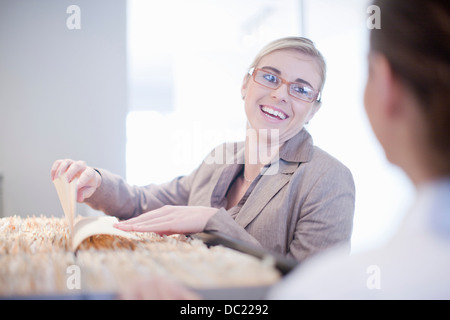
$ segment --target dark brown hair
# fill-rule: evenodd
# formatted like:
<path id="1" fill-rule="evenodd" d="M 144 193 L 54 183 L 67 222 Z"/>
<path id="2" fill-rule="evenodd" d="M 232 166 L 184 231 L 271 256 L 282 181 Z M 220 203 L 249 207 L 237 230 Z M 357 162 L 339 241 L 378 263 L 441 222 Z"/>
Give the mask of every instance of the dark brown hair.
<path id="1" fill-rule="evenodd" d="M 441 165 L 445 166 L 446 174 L 450 173 L 450 1 L 446 0 L 375 0 L 373 4 L 380 8 L 381 28 L 370 30 L 370 44 L 371 50 L 384 54 L 389 62 L 394 73 L 398 77 L 408 86 L 416 97 L 422 110 L 428 129 L 428 140 L 431 146 L 440 158 Z"/>

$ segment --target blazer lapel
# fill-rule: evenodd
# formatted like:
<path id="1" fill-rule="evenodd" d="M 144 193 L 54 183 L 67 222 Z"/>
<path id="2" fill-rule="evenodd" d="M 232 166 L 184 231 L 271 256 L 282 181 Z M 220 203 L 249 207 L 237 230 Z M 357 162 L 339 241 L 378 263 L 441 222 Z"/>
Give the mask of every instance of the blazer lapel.
<path id="1" fill-rule="evenodd" d="M 271 175 L 263 175 L 257 183 L 244 205 L 237 216 L 235 221 L 244 228 L 254 219 L 255 219 L 264 208 L 273 198 L 279 191 L 284 186 L 289 182 L 292 174 L 300 163 L 285 162 L 281 159 L 280 161 L 278 173 Z"/>
<path id="2" fill-rule="evenodd" d="M 314 148 L 312 138 L 306 129 L 302 129 L 298 134 L 286 142 L 280 150 L 278 161 L 272 163 L 258 181 L 255 181 L 256 185 L 244 205 L 241 209 L 235 220 L 238 223 L 244 228 L 259 215 L 264 208 L 274 197 L 279 191 L 284 186 L 289 182 L 291 176 L 302 162 L 307 162 L 311 160 Z M 240 158 L 243 159 L 243 150 L 241 150 Z"/>

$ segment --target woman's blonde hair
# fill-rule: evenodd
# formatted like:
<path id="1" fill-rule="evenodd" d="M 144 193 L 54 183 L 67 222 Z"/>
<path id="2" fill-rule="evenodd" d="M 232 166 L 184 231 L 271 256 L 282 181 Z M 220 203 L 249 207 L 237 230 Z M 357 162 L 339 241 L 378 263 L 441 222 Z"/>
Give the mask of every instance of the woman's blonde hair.
<path id="1" fill-rule="evenodd" d="M 286 37 L 273 41 L 269 43 L 264 47 L 261 50 L 256 56 L 252 64 L 250 65 L 249 70 L 256 67 L 259 63 L 262 58 L 267 55 L 275 51 L 284 50 L 296 50 L 306 55 L 313 57 L 317 62 L 320 69 L 321 82 L 320 86 L 318 90 L 322 92 L 325 83 L 326 75 L 326 64 L 325 60 L 322 55 L 311 40 L 303 37 Z"/>

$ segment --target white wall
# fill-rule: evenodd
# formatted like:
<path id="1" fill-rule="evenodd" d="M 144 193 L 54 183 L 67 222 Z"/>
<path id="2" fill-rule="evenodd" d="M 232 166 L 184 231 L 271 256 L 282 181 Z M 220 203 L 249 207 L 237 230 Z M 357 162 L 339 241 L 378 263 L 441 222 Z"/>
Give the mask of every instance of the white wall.
<path id="1" fill-rule="evenodd" d="M 62 211 L 50 177 L 50 171 L 53 161 L 60 158 L 82 159 L 94 166 L 106 168 L 121 175 L 125 175 L 125 146 L 126 142 L 125 123 L 127 109 L 126 102 L 126 0 L 78 0 L 74 1 L 56 0 L 1 0 L 0 5 L 0 173 L 3 177 L 3 215 L 61 215 Z M 70 15 L 65 12 L 72 3 L 81 8 L 81 29 L 69 30 L 65 24 Z"/>

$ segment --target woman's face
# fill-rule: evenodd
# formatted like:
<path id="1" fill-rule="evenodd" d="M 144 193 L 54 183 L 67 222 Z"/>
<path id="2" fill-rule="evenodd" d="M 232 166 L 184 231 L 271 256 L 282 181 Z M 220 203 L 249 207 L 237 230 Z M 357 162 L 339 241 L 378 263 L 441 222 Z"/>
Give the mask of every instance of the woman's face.
<path id="1" fill-rule="evenodd" d="M 288 84 L 283 84 L 277 89 L 273 89 L 265 87 L 255 82 L 251 76 L 244 79 L 242 93 L 245 103 L 245 110 L 250 127 L 256 130 L 265 129 L 279 129 L 280 143 L 283 143 L 291 138 L 301 131 L 305 123 L 309 121 L 317 111 L 320 105 L 314 102 L 305 102 L 288 94 Z M 315 91 L 319 89 L 321 82 L 320 69 L 314 58 L 294 50 L 280 50 L 270 53 L 262 58 L 256 68 L 263 69 L 284 79 L 289 82 L 309 83 Z"/>

